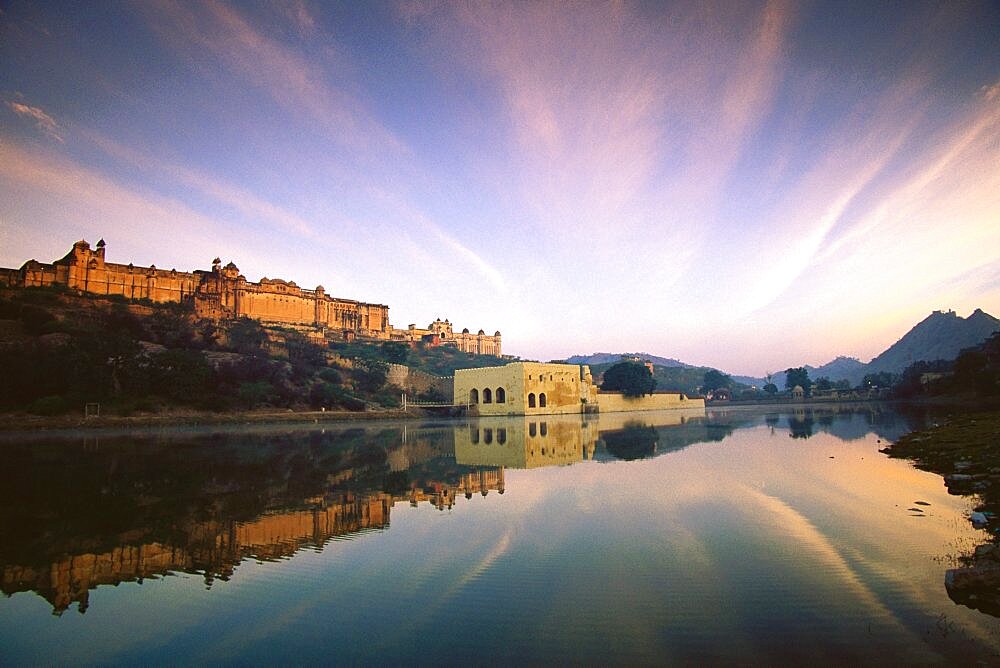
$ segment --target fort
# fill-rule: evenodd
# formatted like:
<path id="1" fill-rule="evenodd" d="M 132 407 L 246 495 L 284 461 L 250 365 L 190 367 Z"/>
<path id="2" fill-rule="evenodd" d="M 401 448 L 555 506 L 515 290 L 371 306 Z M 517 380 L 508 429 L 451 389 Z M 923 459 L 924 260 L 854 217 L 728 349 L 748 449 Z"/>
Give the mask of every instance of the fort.
<path id="1" fill-rule="evenodd" d="M 292 281 L 264 278 L 255 283 L 247 280 L 232 261 L 223 266 L 219 258 L 213 260 L 211 269 L 187 272 L 107 262 L 105 241 L 101 239 L 93 249 L 86 240 L 77 241 L 64 257 L 51 263 L 28 260 L 20 269 L 0 268 L 0 286 L 19 287 L 61 286 L 93 295 L 118 296 L 133 300 L 147 300 L 158 303 L 191 303 L 196 317 L 216 321 L 248 317 L 264 324 L 319 331 L 325 338 L 350 340 L 356 338 L 454 346 L 465 352 L 501 356 L 501 334 L 487 335 L 481 330 L 472 335 L 467 328 L 456 335 L 450 322 L 437 319 L 425 329 L 410 325 L 408 329 L 395 329 L 389 323 L 388 306 L 329 296 L 321 284 L 314 289 L 301 288 Z"/>

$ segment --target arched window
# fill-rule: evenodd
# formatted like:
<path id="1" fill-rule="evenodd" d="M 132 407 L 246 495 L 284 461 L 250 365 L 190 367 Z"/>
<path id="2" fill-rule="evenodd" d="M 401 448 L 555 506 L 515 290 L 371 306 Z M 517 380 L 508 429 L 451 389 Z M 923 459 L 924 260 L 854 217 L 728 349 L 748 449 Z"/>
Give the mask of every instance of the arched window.
<path id="1" fill-rule="evenodd" d="M 493 439 L 493 432 L 492 428 L 485 428 L 484 431 L 484 443 L 488 445 L 492 443 Z"/>
<path id="2" fill-rule="evenodd" d="M 501 403 L 505 403 L 505 391 L 503 387 L 498 387 L 495 392 L 495 397 L 496 403 L 500 404 Z"/>
<path id="3" fill-rule="evenodd" d="M 547 423 L 545 422 L 541 422 L 540 425 L 540 435 L 544 437 L 545 436 L 547 436 Z"/>
<path id="4" fill-rule="evenodd" d="M 535 437 L 537 433 L 537 427 L 536 423 L 532 422 L 533 423 L 529 423 L 529 436 L 531 437 Z"/>
<path id="5" fill-rule="evenodd" d="M 472 444 L 478 444 L 480 439 L 479 429 L 475 428 L 470 428 L 470 439 Z"/>
<path id="6" fill-rule="evenodd" d="M 492 403 L 492 392 L 490 388 L 485 388 L 483 391 L 483 403 L 488 404 Z"/>
<path id="7" fill-rule="evenodd" d="M 533 393 L 529 393 L 528 396 L 528 408 L 532 408 L 536 407 L 536 401 L 535 394 Z"/>
<path id="8" fill-rule="evenodd" d="M 545 393 L 540 393 L 539 398 L 539 406 L 542 407 L 546 407 L 546 397 Z"/>
<path id="9" fill-rule="evenodd" d="M 501 445 L 505 444 L 507 437 L 505 428 L 497 428 L 497 442 Z"/>
<path id="10" fill-rule="evenodd" d="M 469 400 L 471 404 L 479 404 L 479 394 L 477 389 L 471 389 L 469 395 Z"/>

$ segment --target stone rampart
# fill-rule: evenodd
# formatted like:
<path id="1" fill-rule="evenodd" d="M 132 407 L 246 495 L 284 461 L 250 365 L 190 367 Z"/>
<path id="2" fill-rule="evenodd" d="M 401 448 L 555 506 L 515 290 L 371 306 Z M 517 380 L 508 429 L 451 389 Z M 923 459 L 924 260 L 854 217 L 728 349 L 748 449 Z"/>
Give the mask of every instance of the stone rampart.
<path id="1" fill-rule="evenodd" d="M 601 392 L 596 395 L 600 413 L 613 412 L 663 410 L 670 410 L 690 408 L 705 408 L 704 398 L 687 398 L 684 394 L 672 393 L 660 393 L 638 397 L 625 397 L 622 393 Z"/>

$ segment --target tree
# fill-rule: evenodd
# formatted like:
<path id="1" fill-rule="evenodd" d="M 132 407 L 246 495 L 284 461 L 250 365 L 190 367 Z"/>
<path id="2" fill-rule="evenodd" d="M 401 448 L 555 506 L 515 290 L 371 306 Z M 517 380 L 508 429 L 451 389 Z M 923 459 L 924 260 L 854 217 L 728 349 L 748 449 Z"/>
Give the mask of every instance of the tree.
<path id="1" fill-rule="evenodd" d="M 773 382 L 769 382 L 762 387 L 763 391 L 770 395 L 776 394 L 778 390 L 777 386 Z"/>
<path id="2" fill-rule="evenodd" d="M 619 391 L 628 397 L 638 397 L 648 394 L 652 394 L 656 385 L 656 381 L 647 367 L 642 363 L 627 361 L 615 364 L 605 371 L 601 389 L 607 391 Z"/>
<path id="3" fill-rule="evenodd" d="M 241 317 L 230 325 L 228 335 L 230 346 L 233 350 L 242 354 L 251 356 L 264 355 L 263 349 L 267 342 L 267 335 L 263 327 L 256 321 L 246 317 Z"/>
<path id="4" fill-rule="evenodd" d="M 359 360 L 354 361 L 354 368 L 352 373 L 355 383 L 355 388 L 360 391 L 367 392 L 375 392 L 382 388 L 386 383 L 388 371 L 388 365 L 384 362 L 380 360 Z"/>
<path id="5" fill-rule="evenodd" d="M 824 376 L 817 379 L 815 384 L 817 389 L 821 391 L 825 391 L 829 390 L 833 388 L 833 383 L 828 377 Z"/>
<path id="6" fill-rule="evenodd" d="M 385 360 L 391 363 L 402 364 L 406 363 L 409 353 L 409 345 L 399 342 L 385 342 L 380 345 L 382 355 Z"/>
<path id="7" fill-rule="evenodd" d="M 882 388 L 890 388 L 894 383 L 894 377 L 892 373 L 888 372 L 868 373 L 863 378 L 862 385 L 865 389 Z"/>
<path id="8" fill-rule="evenodd" d="M 702 390 L 705 394 L 720 389 L 731 389 L 733 382 L 730 376 L 715 369 L 709 369 L 704 375 Z"/>
<path id="9" fill-rule="evenodd" d="M 800 385 L 805 392 L 805 396 L 810 396 L 812 383 L 808 375 L 808 370 L 804 367 L 799 367 L 795 368 L 789 368 L 785 370 L 786 376 L 785 385 L 787 390 L 791 390 Z"/>

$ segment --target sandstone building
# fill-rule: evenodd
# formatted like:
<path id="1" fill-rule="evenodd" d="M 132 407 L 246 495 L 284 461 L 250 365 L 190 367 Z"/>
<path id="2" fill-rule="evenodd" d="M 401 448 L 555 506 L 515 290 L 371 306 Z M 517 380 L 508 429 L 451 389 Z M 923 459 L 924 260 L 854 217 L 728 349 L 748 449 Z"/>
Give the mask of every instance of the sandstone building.
<path id="1" fill-rule="evenodd" d="M 552 364 L 518 362 L 503 366 L 456 370 L 454 377 L 454 406 L 468 406 L 471 412 L 478 415 L 518 415 L 559 414 L 693 408 L 704 408 L 704 399 L 691 399 L 680 393 L 659 393 L 633 398 L 614 392 L 598 392 L 588 365 Z"/>
<path id="2" fill-rule="evenodd" d="M 479 330 L 477 334 L 471 334 L 468 328 L 463 329 L 461 333 L 454 333 L 452 325 L 447 319 L 443 321 L 438 318 L 426 328 L 417 328 L 414 324 L 410 324 L 407 330 L 392 330 L 391 338 L 411 342 L 422 341 L 430 345 L 454 345 L 461 351 L 474 354 L 501 356 L 501 334 L 498 330 L 492 335 L 487 335 L 483 330 Z"/>
<path id="3" fill-rule="evenodd" d="M 186 272 L 106 262 L 106 243 L 102 238 L 93 249 L 85 240 L 77 241 L 66 256 L 49 264 L 30 259 L 19 269 L 0 268 L 0 284 L 14 287 L 61 286 L 95 295 L 118 295 L 130 299 L 145 299 L 160 303 L 192 303 L 197 316 L 215 321 L 246 317 L 271 325 L 315 329 L 332 338 L 348 338 L 359 337 L 378 340 L 423 341 L 437 345 L 453 345 L 467 353 L 501 355 L 500 332 L 488 337 L 481 329 L 476 336 L 468 333 L 454 334 L 450 322 L 437 320 L 425 331 L 411 325 L 409 330 L 396 330 L 389 324 L 388 306 L 329 296 L 321 285 L 312 290 L 301 288 L 291 281 L 263 278 L 257 283 L 248 281 L 233 262 L 223 266 L 219 257 L 213 261 L 211 269 Z"/>

